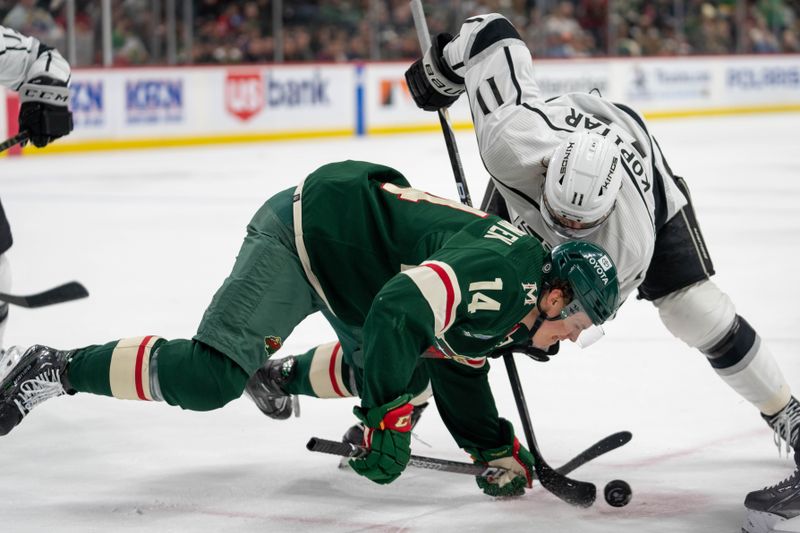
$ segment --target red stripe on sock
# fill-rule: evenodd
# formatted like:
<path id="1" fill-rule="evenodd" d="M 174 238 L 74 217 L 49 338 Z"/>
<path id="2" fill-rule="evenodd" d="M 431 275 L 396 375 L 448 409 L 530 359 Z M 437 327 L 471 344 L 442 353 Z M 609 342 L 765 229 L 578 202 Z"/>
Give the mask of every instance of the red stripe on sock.
<path id="1" fill-rule="evenodd" d="M 335 367 L 336 359 L 341 349 L 341 344 L 337 342 L 334 348 L 329 364 L 329 376 L 335 393 L 341 397 L 345 397 L 338 385 L 336 378 L 335 371 Z"/>
<path id="2" fill-rule="evenodd" d="M 139 347 L 137 352 L 135 368 L 135 376 L 134 376 L 137 394 L 140 400 L 148 400 L 144 392 L 143 379 L 142 372 L 144 364 L 144 358 L 147 345 L 153 337 L 152 335 L 144 338 Z"/>

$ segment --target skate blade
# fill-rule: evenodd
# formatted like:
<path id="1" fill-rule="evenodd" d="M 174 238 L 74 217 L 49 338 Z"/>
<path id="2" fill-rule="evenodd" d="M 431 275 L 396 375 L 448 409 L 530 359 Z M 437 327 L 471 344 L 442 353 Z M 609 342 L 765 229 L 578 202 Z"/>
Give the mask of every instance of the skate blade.
<path id="1" fill-rule="evenodd" d="M 788 520 L 781 516 L 766 512 L 752 510 L 748 510 L 741 529 L 742 533 L 800 533 L 800 521 L 798 517 Z"/>

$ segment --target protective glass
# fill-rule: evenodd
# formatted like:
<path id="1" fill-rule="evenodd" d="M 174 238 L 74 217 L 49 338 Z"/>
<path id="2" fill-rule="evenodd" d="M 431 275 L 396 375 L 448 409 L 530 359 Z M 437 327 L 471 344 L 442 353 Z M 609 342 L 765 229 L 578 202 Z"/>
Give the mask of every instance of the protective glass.
<path id="1" fill-rule="evenodd" d="M 550 204 L 545 194 L 542 194 L 540 211 L 546 223 L 551 228 L 558 234 L 563 237 L 571 239 L 580 239 L 585 237 L 593 232 L 604 222 L 605 222 L 614 210 L 616 202 L 608 212 L 599 219 L 589 223 L 572 221 L 561 216 L 556 213 Z"/>
<path id="2" fill-rule="evenodd" d="M 595 343 L 604 336 L 604 331 L 600 325 L 593 324 L 589 316 L 586 312 L 583 306 L 577 299 L 573 299 L 573 301 L 562 309 L 559 316 L 546 318 L 550 321 L 563 320 L 565 325 L 572 334 L 577 336 L 576 342 L 581 348 L 585 348 Z"/>

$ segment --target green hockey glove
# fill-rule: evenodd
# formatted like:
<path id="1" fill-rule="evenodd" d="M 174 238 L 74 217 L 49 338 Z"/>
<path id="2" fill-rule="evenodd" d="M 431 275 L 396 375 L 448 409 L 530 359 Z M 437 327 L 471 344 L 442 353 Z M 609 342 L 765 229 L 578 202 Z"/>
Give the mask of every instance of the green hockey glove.
<path id="1" fill-rule="evenodd" d="M 365 429 L 363 446 L 369 448 L 369 454 L 360 459 L 351 459 L 349 464 L 355 472 L 379 484 L 387 484 L 395 480 L 405 468 L 410 458 L 411 416 L 414 407 L 408 403 L 413 395 L 405 394 L 384 405 L 368 409 L 354 406 L 354 414 L 364 423 Z"/>
<path id="2" fill-rule="evenodd" d="M 531 488 L 535 476 L 534 467 L 534 457 L 525 447 L 521 445 L 515 436 L 512 424 L 508 420 L 500 419 L 501 426 L 502 440 L 508 442 L 508 444 L 489 450 L 480 450 L 472 448 L 464 449 L 471 455 L 474 462 L 491 467 L 500 467 L 507 470 L 502 474 L 495 476 L 476 476 L 477 485 L 489 496 L 501 497 L 522 496 L 525 488 Z"/>

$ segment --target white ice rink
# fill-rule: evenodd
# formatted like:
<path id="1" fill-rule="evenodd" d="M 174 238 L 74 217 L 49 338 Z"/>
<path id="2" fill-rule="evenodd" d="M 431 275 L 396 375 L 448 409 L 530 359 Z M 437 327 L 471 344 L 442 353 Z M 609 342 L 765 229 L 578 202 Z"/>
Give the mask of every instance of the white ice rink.
<path id="1" fill-rule="evenodd" d="M 745 493 L 780 480 L 792 470 L 790 460 L 778 457 L 770 432 L 755 410 L 718 379 L 702 355 L 669 336 L 651 305 L 631 298 L 608 329 L 606 339 L 585 351 L 566 346 L 549 364 L 518 360 L 541 450 L 555 467 L 604 435 L 626 428 L 635 434 L 630 444 L 574 472 L 574 477 L 595 482 L 600 488 L 615 477 L 627 480 L 634 489 L 633 501 L 624 509 L 611 508 L 600 498 L 592 508 L 581 510 L 564 504 L 538 486 L 519 499 L 496 501 L 480 493 L 471 477 L 409 469 L 390 486 L 379 486 L 336 467 L 337 459 L 304 450 L 309 436 L 336 438 L 355 420 L 350 411 L 355 401 L 302 399 L 302 417 L 283 422 L 266 419 L 244 398 L 212 413 L 195 413 L 164 405 L 84 395 L 54 399 L 37 408 L 12 434 L 0 439 L 0 532 L 119 532 L 428 531 L 649 532 L 739 532 Z M 441 135 L 417 135 L 165 150 L 3 159 L 0 193 L 17 241 L 11 251 L 15 293 L 31 293 L 71 279 L 81 280 L 92 292 L 89 299 L 38 310 L 12 309 L 6 344 L 42 343 L 65 349 L 145 334 L 190 338 L 213 292 L 228 273 L 251 215 L 271 194 L 291 186 L 320 164 L 348 158 L 378 161 L 400 169 L 416 187 L 457 199 Z M 686 177 L 718 273 L 715 279 L 772 349 L 790 383 L 800 388 L 800 151 L 797 139 L 800 114 L 655 122 L 651 126 L 675 172 Z M 414 440 L 414 453 L 466 461 L 447 433 L 434 409 L 427 411 L 416 431 L 431 447 Z M 322 319 L 314 317 L 297 329 L 280 354 L 299 353 L 333 337 Z M 470 133 L 462 133 L 459 142 L 473 198 L 479 204 L 487 178 Z M 500 411 L 519 426 L 503 365 L 496 364 L 491 376 Z"/>

